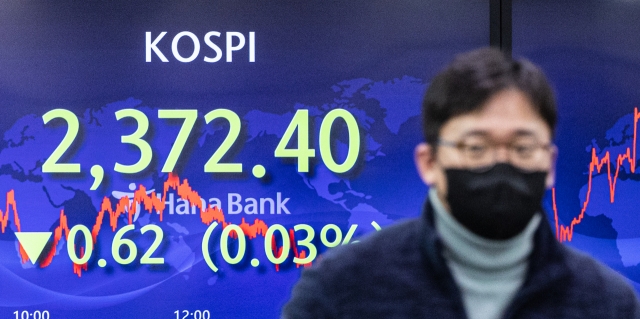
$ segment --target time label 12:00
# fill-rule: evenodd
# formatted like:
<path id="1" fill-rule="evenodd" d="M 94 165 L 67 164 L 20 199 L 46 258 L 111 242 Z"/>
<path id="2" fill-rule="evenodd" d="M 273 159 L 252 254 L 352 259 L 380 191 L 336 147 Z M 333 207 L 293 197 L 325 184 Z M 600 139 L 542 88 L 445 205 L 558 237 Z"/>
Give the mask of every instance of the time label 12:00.
<path id="1" fill-rule="evenodd" d="M 359 155 L 360 147 L 360 136 L 357 121 L 351 113 L 344 109 L 332 109 L 322 120 L 318 136 L 320 155 L 326 167 L 334 173 L 343 173 L 349 171 L 355 164 Z M 315 149 L 309 147 L 309 117 L 308 110 L 301 109 L 297 110 L 274 151 L 274 157 L 285 158 L 297 158 L 298 172 L 309 172 L 309 158 L 317 156 Z M 78 118 L 73 112 L 65 109 L 53 109 L 42 116 L 45 125 L 54 119 L 63 119 L 67 125 L 67 132 L 58 146 L 42 165 L 42 173 L 81 173 L 81 163 L 59 163 L 61 158 L 74 142 L 78 134 L 80 125 Z M 149 129 L 149 119 L 145 113 L 136 109 L 123 109 L 115 112 L 116 119 L 132 118 L 137 122 L 137 130 L 129 135 L 121 136 L 121 143 L 134 145 L 139 151 L 140 156 L 137 162 L 130 164 L 115 163 L 114 171 L 125 174 L 135 174 L 144 170 L 152 163 L 153 152 L 149 143 L 143 138 Z M 236 113 L 228 109 L 220 109 L 211 110 L 204 117 L 207 124 L 217 119 L 225 119 L 231 126 L 226 137 L 204 166 L 204 172 L 221 173 L 241 173 L 243 168 L 241 163 L 220 163 L 220 161 L 235 143 L 241 131 L 242 122 Z M 196 121 L 198 116 L 198 111 L 193 109 L 179 110 L 170 110 L 160 109 L 158 113 L 158 119 L 182 119 L 183 123 L 173 143 L 169 154 L 160 172 L 172 172 L 183 150 Z M 349 139 L 347 156 L 342 163 L 336 163 L 331 151 L 331 131 L 334 123 L 338 118 L 342 119 L 346 124 Z M 297 147 L 293 148 L 286 148 L 296 133 Z"/>

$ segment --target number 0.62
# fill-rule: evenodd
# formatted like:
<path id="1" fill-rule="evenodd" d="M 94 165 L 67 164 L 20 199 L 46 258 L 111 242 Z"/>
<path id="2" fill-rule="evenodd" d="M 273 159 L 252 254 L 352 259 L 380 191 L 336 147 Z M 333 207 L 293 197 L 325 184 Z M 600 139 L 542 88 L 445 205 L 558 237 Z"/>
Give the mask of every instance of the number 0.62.
<path id="1" fill-rule="evenodd" d="M 79 224 L 71 228 L 67 237 L 67 249 L 70 259 L 76 264 L 81 265 L 87 263 L 91 257 L 94 249 L 94 241 L 91 233 L 86 226 Z M 123 238 L 126 233 L 135 229 L 135 225 L 126 225 L 119 230 L 115 235 L 112 244 L 112 256 L 115 261 L 122 265 L 131 264 L 137 256 L 137 247 L 131 239 Z M 150 247 L 143 255 L 140 260 L 140 264 L 164 264 L 164 258 L 160 257 L 150 257 L 160 245 L 163 238 L 163 231 L 158 225 L 148 224 L 141 228 L 141 234 L 151 231 L 155 234 L 154 240 Z M 78 232 L 83 234 L 85 241 L 85 246 L 82 254 L 78 257 L 75 241 Z M 120 248 L 125 245 L 128 249 L 128 256 L 122 258 Z"/>

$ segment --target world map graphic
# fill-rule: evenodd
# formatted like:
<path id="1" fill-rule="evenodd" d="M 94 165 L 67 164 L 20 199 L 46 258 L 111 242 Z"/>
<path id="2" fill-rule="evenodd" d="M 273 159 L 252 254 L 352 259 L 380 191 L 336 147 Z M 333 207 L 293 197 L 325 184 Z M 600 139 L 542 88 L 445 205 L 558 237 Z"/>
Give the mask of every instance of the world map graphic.
<path id="1" fill-rule="evenodd" d="M 247 214 L 225 215 L 229 222 L 239 224 L 243 218 L 250 222 L 257 216 L 269 223 L 295 224 L 306 223 L 318 228 L 329 223 L 338 225 L 346 230 L 350 225 L 359 225 L 356 237 L 375 230 L 372 221 L 383 227 L 399 218 L 419 215 L 419 210 L 408 211 L 402 208 L 407 201 L 388 192 L 395 189 L 402 191 L 404 182 L 393 177 L 397 172 L 389 163 L 397 162 L 398 145 L 405 147 L 404 161 L 410 164 L 414 144 L 406 146 L 407 135 L 419 142 L 421 133 L 418 119 L 420 100 L 425 88 L 425 81 L 407 76 L 387 81 L 357 79 L 340 82 L 330 88 L 334 99 L 322 105 L 293 104 L 289 112 L 277 114 L 255 108 L 241 115 L 243 131 L 237 147 L 226 161 L 242 163 L 245 172 L 258 163 L 267 168 L 267 178 L 260 180 L 243 174 L 230 178 L 203 173 L 202 167 L 227 134 L 229 125 L 223 121 L 197 124 L 177 167 L 177 174 L 199 192 L 203 199 L 221 198 L 223 213 L 228 211 L 226 201 L 228 192 L 254 198 L 280 196 L 290 198 L 286 205 L 289 214 L 252 216 Z M 81 163 L 81 174 L 43 174 L 40 168 L 63 138 L 67 128 L 62 120 L 44 125 L 41 115 L 29 115 L 18 120 L 4 133 L 0 155 L 0 195 L 14 189 L 22 231 L 52 231 L 60 224 L 60 210 L 64 211 L 70 227 L 80 224 L 91 227 L 105 196 L 114 203 L 124 195 L 130 196 L 141 185 L 148 190 L 160 190 L 168 175 L 158 171 L 169 152 L 182 123 L 158 118 L 158 109 L 132 97 L 106 105 L 87 108 L 78 114 L 80 131 L 61 163 Z M 273 276 L 289 278 L 282 285 L 291 285 L 299 275 L 295 268 L 276 272 L 257 248 L 255 254 L 262 262 L 257 273 L 249 273 L 250 269 L 224 266 L 221 273 L 214 273 L 204 265 L 200 239 L 207 228 L 185 201 L 172 195 L 171 214 L 166 212 L 163 222 L 156 215 L 143 211 L 134 217 L 136 243 L 142 248 L 149 247 L 152 237 L 140 235 L 139 229 L 146 224 L 156 224 L 162 228 L 165 238 L 158 252 L 166 260 L 163 266 L 118 266 L 108 257 L 109 267 L 97 267 L 96 258 L 92 258 L 79 280 L 69 280 L 74 275 L 63 238 L 58 245 L 51 265 L 41 268 L 29 262 L 21 263 L 13 222 L 9 217 L 7 230 L 0 234 L 0 250 L 15 257 L 3 260 L 3 277 L 9 277 L 17 296 L 27 294 L 36 296 L 39 303 L 45 304 L 55 302 L 58 307 L 101 307 L 125 302 L 146 294 L 157 294 L 166 280 L 180 280 L 195 285 L 207 285 L 211 291 L 226 290 L 225 284 L 241 287 L 247 283 L 231 281 L 234 275 L 248 280 Z M 334 174 L 319 160 L 312 161 L 311 173 L 297 173 L 295 164 L 274 157 L 273 152 L 297 109 L 308 110 L 312 130 L 310 145 L 317 145 L 317 132 L 326 113 L 335 108 L 345 109 L 355 117 L 361 131 L 362 148 L 356 174 Z M 130 164 L 136 162 L 140 155 L 136 147 L 121 143 L 120 138 L 137 130 L 135 121 L 117 120 L 113 113 L 123 109 L 136 109 L 143 112 L 150 121 L 150 129 L 145 138 L 153 148 L 154 158 L 148 170 L 131 176 L 113 172 L 114 163 Z M 115 233 L 108 227 L 102 227 L 95 247 L 101 257 L 107 256 Z M 338 129 L 335 139 L 335 161 L 342 162 L 348 151 L 349 137 Z M 100 164 L 105 170 L 105 180 L 96 191 L 89 190 L 93 181 L 88 168 Z M 282 302 L 288 294 L 288 288 L 263 299 L 264 303 Z M 3 299 L 3 306 L 19 306 L 20 297 Z M 33 278 L 43 275 L 52 278 L 36 285 L 29 283 Z M 419 207 L 422 197 L 409 194 L 413 205 Z M 118 229 L 128 223 L 124 214 L 118 223 Z M 151 272 L 151 276 L 136 276 L 136 272 Z M 211 110 L 198 110 L 200 122 L 206 112 Z M 58 283 L 66 277 L 64 286 Z"/>

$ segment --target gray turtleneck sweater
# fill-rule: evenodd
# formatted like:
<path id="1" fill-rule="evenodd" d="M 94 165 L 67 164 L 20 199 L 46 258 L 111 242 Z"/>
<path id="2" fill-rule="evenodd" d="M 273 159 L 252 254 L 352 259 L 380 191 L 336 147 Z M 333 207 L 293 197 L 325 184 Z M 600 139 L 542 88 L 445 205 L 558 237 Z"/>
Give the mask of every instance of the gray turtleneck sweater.
<path id="1" fill-rule="evenodd" d="M 443 254 L 446 262 L 451 271 L 455 281 L 460 289 L 465 310 L 470 319 L 495 319 L 500 318 L 524 281 L 528 266 L 528 258 L 533 248 L 533 236 L 542 218 L 540 214 L 536 214 L 521 233 L 508 240 L 490 240 L 479 236 L 468 230 L 454 218 L 444 207 L 437 195 L 436 191 L 433 187 L 429 192 L 429 198 L 435 210 L 435 227 L 443 243 Z"/>

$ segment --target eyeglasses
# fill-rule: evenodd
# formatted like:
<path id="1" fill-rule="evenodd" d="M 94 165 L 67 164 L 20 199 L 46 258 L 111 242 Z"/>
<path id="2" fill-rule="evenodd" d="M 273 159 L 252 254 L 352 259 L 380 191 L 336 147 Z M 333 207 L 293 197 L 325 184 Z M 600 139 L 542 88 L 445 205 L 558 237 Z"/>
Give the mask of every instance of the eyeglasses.
<path id="1" fill-rule="evenodd" d="M 530 171 L 534 171 L 548 168 L 549 163 L 547 156 L 551 148 L 551 144 L 546 144 L 538 142 L 536 138 L 530 137 L 518 138 L 508 143 L 496 143 L 487 138 L 483 137 L 472 136 L 457 142 L 448 141 L 440 139 L 437 145 L 456 148 L 461 154 L 466 168 L 478 171 L 484 171 L 489 169 L 495 165 L 497 161 L 497 155 L 498 149 L 504 145 L 507 151 L 508 162 L 517 167 L 523 170 Z"/>

